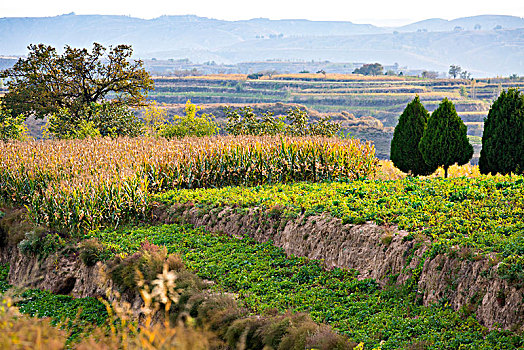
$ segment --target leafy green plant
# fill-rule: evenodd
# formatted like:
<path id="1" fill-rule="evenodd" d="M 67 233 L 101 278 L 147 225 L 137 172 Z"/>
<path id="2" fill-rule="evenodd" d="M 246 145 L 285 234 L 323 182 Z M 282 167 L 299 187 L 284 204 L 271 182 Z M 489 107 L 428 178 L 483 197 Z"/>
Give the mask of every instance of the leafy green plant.
<path id="1" fill-rule="evenodd" d="M 523 257 L 524 253 L 520 236 L 524 226 L 520 214 L 523 209 L 524 187 L 524 178 L 520 176 L 506 177 L 490 177 L 482 176 L 477 178 L 433 179 L 406 178 L 394 181 L 375 181 L 363 180 L 344 183 L 301 183 L 266 185 L 247 188 L 241 187 L 231 187 L 219 189 L 202 189 L 170 191 L 153 196 L 152 201 L 158 201 L 168 206 L 178 203 L 194 203 L 192 205 L 252 207 L 260 207 L 270 211 L 274 208 L 279 208 L 280 216 L 327 213 L 341 219 L 344 224 L 362 224 L 369 220 L 378 223 L 396 224 L 401 229 L 424 235 L 436 245 L 444 247 L 460 246 L 473 248 L 476 253 L 483 254 L 491 252 L 517 257 Z"/>
<path id="2" fill-rule="evenodd" d="M 44 136 L 49 138 L 62 139 L 83 139 L 88 137 L 95 138 L 105 136 L 115 137 L 120 136 L 139 136 L 142 132 L 143 125 L 130 109 L 120 104 L 105 101 L 101 103 L 92 103 L 78 110 L 76 116 L 67 108 L 61 108 L 55 113 L 50 115 L 44 129 Z"/>
<path id="3" fill-rule="evenodd" d="M 40 318 L 49 317 L 52 325 L 60 325 L 69 331 L 69 337 L 68 342 L 77 340 L 82 336 L 89 334 L 96 326 L 101 326 L 106 322 L 108 315 L 105 305 L 95 298 L 74 298 L 70 296 L 56 295 L 46 291 L 32 289 L 24 292 L 19 296 L 21 300 L 17 302 L 16 306 L 18 306 L 21 313 Z"/>
<path id="4" fill-rule="evenodd" d="M 0 264 L 0 294 L 6 292 L 9 288 L 10 290 L 11 286 L 8 282 L 9 266 L 8 264 Z"/>
<path id="5" fill-rule="evenodd" d="M 95 239 L 88 239 L 80 242 L 79 247 L 79 256 L 83 263 L 87 266 L 93 266 L 99 261 L 104 260 L 107 253 L 102 245 Z"/>
<path id="6" fill-rule="evenodd" d="M 236 109 L 227 106 L 224 110 L 227 120 L 225 131 L 232 135 L 254 135 L 258 136 L 267 135 L 276 135 L 283 134 L 291 136 L 319 136 L 332 137 L 337 136 L 340 131 L 340 124 L 332 121 L 331 117 L 327 116 L 322 117 L 316 122 L 310 122 L 307 112 L 297 107 L 293 109 L 289 109 L 285 117 L 281 116 L 275 117 L 272 112 L 263 113 L 260 117 L 255 114 L 252 107 L 247 106 Z"/>
<path id="7" fill-rule="evenodd" d="M 58 234 L 45 231 L 34 230 L 26 233 L 25 235 L 25 239 L 20 242 L 18 246 L 21 252 L 28 255 L 33 254 L 41 257 L 45 257 L 51 254 L 57 252 L 61 248 L 65 247 L 65 242 Z"/>
<path id="8" fill-rule="evenodd" d="M 10 110 L 6 109 L 1 100 L 0 102 L 0 141 L 17 140 L 22 140 L 27 139 L 28 130 L 26 125 L 24 124 L 25 118 L 23 115 L 13 116 Z"/>
<path id="9" fill-rule="evenodd" d="M 458 313 L 443 305 L 437 304 L 427 307 L 421 306 L 416 300 L 417 294 L 408 288 L 392 286 L 381 290 L 373 279 L 358 280 L 356 271 L 340 269 L 324 270 L 320 262 L 286 255 L 283 250 L 268 243 L 257 243 L 248 238 L 241 239 L 211 234 L 185 226 L 165 225 L 159 227 L 128 229 L 130 230 L 92 232 L 91 236 L 99 239 L 102 244 L 116 248 L 114 254 L 128 253 L 132 254 L 140 249 L 140 242 L 146 241 L 166 246 L 168 252 L 179 254 L 187 267 L 202 278 L 215 281 L 217 290 L 226 290 L 236 293 L 241 301 L 255 313 L 267 314 L 276 309 L 282 311 L 291 310 L 308 312 L 314 320 L 328 323 L 337 331 L 368 348 L 379 346 L 383 349 L 407 348 L 412 344 L 424 342 L 431 349 L 455 349 L 461 344 L 468 343 L 471 349 L 490 349 L 494 347 L 516 349 L 524 344 L 523 336 L 508 331 L 488 330 L 482 326 L 472 317 L 465 319 Z M 212 329 L 217 329 L 233 342 L 245 331 L 251 344 L 259 344 L 265 339 L 270 346 L 277 339 L 283 340 L 299 329 L 283 331 L 291 323 L 286 316 L 277 316 L 276 321 L 266 326 L 261 318 L 247 319 L 227 318 L 240 313 L 230 308 L 224 313 L 212 307 L 206 311 L 205 301 L 199 296 L 189 314 L 211 320 Z M 217 300 L 212 305 L 225 305 Z M 232 324 L 232 329 L 222 323 Z"/>
<path id="10" fill-rule="evenodd" d="M 109 265 L 110 275 L 115 284 L 120 288 L 122 292 L 129 291 L 133 291 L 138 292 L 140 285 L 149 284 L 161 273 L 165 263 L 169 270 L 179 271 L 185 267 L 179 258 L 173 255 L 168 255 L 165 247 L 160 247 L 145 241 L 141 243 L 140 251 L 124 258 L 117 256 Z"/>

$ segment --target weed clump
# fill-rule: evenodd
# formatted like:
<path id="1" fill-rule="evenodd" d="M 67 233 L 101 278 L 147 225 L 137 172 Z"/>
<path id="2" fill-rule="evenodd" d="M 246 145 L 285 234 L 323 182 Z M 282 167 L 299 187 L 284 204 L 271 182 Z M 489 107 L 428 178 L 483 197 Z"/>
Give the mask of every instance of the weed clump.
<path id="1" fill-rule="evenodd" d="M 109 263 L 109 267 L 110 275 L 114 283 L 119 288 L 121 292 L 134 291 L 138 291 L 140 283 L 150 284 L 163 270 L 165 264 L 169 270 L 178 271 L 184 270 L 184 264 L 178 256 L 174 255 L 168 255 L 166 248 L 155 245 L 146 241 L 141 244 L 141 250 L 131 255 L 124 258 L 119 256 Z"/>

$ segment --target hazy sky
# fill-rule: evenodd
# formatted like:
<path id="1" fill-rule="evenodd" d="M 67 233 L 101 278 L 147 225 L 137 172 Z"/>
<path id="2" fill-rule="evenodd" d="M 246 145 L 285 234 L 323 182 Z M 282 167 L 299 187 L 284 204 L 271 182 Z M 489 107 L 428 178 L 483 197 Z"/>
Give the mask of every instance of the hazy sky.
<path id="1" fill-rule="evenodd" d="M 73 12 L 77 14 L 114 14 L 145 18 L 152 18 L 164 15 L 176 15 L 193 14 L 206 17 L 230 20 L 247 19 L 259 17 L 266 17 L 272 19 L 297 18 L 315 20 L 336 20 L 383 25 L 398 25 L 435 17 L 447 19 L 484 14 L 498 14 L 524 17 L 524 0 L 507 0 L 503 1 L 485 0 L 436 0 L 431 1 L 409 0 L 357 0 L 329 0 L 317 1 L 291 0 L 264 0 L 260 1 L 238 0 L 173 0 L 169 1 L 151 0 L 146 1 L 120 0 L 15 0 L 16 1 L 0 0 L 0 17 L 32 17 L 53 16 Z"/>

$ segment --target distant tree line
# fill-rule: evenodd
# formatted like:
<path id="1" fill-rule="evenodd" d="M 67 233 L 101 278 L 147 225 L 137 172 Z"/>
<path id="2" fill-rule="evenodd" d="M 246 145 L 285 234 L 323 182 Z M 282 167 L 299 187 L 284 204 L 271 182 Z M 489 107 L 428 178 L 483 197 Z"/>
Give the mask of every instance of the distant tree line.
<path id="1" fill-rule="evenodd" d="M 274 135 L 283 134 L 293 136 L 321 136 L 332 137 L 337 135 L 340 131 L 340 124 L 332 121 L 330 116 L 326 116 L 321 118 L 315 122 L 311 121 L 306 111 L 302 110 L 298 107 L 289 109 L 286 116 L 274 116 L 272 112 L 266 112 L 259 116 L 254 113 L 252 107 L 243 107 L 236 109 L 227 106 L 224 111 L 227 119 L 225 130 L 228 134 L 235 135 Z"/>
<path id="2" fill-rule="evenodd" d="M 449 71 L 448 70 L 449 75 L 453 77 L 454 79 L 458 77 L 462 79 L 471 79 L 471 73 L 465 70 L 463 70 L 461 69 L 463 68 L 458 65 L 451 65 Z"/>
<path id="3" fill-rule="evenodd" d="M 132 50 L 130 46 L 122 45 L 107 49 L 96 42 L 92 50 L 72 48 L 66 45 L 64 54 L 58 54 L 55 48 L 41 44 L 29 46 L 30 53 L 26 59 L 21 59 L 11 68 L 1 72 L 0 77 L 8 78 L 9 91 L 0 102 L 0 140 L 21 139 L 28 133 L 24 123 L 27 117 L 48 118 L 43 135 L 50 138 L 63 139 L 108 136 L 112 137 L 145 135 L 154 137 L 177 138 L 188 136 L 206 136 L 218 134 L 219 128 L 213 115 L 198 114 L 200 108 L 188 101 L 183 116 L 173 116 L 168 120 L 165 109 L 154 103 L 146 102 L 147 91 L 154 88 L 152 79 L 145 70 L 141 61 L 130 61 Z M 284 134 L 296 136 L 314 135 L 335 136 L 340 132 L 340 124 L 331 121 L 331 117 L 323 117 L 316 121 L 310 121 L 307 112 L 297 108 L 288 110 L 286 117 L 275 117 L 269 112 L 257 117 L 249 106 L 238 110 L 226 107 L 227 124 L 224 131 L 234 135 L 267 135 Z M 253 74 L 248 78 L 257 79 L 264 75 L 272 76 L 277 71 L 270 70 Z M 139 119 L 131 108 L 142 107 L 143 119 Z M 243 89 L 240 84 L 237 89 Z"/>

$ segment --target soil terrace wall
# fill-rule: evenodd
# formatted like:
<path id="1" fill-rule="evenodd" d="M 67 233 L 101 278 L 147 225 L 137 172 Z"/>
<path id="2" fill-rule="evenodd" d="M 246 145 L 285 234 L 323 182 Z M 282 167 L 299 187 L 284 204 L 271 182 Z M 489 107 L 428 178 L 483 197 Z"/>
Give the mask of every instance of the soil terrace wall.
<path id="1" fill-rule="evenodd" d="M 263 212 L 260 208 L 242 209 L 229 207 L 217 208 L 207 211 L 190 206 L 175 206 L 169 210 L 158 213 L 158 220 L 165 223 L 180 222 L 188 223 L 206 228 L 208 231 L 236 236 L 248 236 L 259 242 L 271 241 L 287 253 L 314 259 L 323 259 L 327 268 L 338 267 L 357 269 L 360 273 L 360 278 L 374 278 L 383 286 L 392 280 L 390 276 L 396 276 L 396 283 L 401 284 L 408 280 L 428 249 L 428 243 L 421 239 L 407 240 L 408 232 L 392 227 L 379 226 L 371 222 L 361 225 L 343 224 L 341 220 L 325 214 L 307 217 L 303 215 L 291 220 L 270 212 Z M 424 306 L 444 299 L 455 310 L 461 309 L 467 313 L 474 313 L 479 321 L 489 328 L 502 327 L 506 329 L 524 329 L 524 288 L 520 288 L 498 277 L 496 273 L 498 267 L 492 257 L 472 258 L 465 253 L 458 250 L 457 254 L 440 254 L 424 260 L 418 281 L 418 290 L 422 295 Z"/>
<path id="2" fill-rule="evenodd" d="M 374 278 L 383 286 L 392 281 L 401 284 L 413 276 L 413 271 L 419 266 L 418 288 L 425 306 L 444 299 L 456 310 L 461 309 L 467 313 L 474 313 L 479 321 L 489 328 L 502 327 L 506 329 L 523 330 L 524 316 L 523 288 L 519 288 L 496 276 L 497 265 L 488 258 L 471 259 L 461 253 L 441 255 L 426 259 L 424 253 L 428 251 L 428 244 L 421 239 L 407 240 L 408 233 L 392 227 L 379 226 L 369 222 L 362 225 L 343 224 L 340 220 L 325 214 L 316 216 L 288 218 L 277 212 L 269 212 L 256 208 L 245 209 L 226 207 L 207 210 L 189 205 L 179 205 L 168 209 L 156 208 L 157 223 L 187 223 L 203 227 L 212 232 L 237 236 L 248 236 L 260 242 L 271 241 L 287 253 L 314 259 L 323 259 L 327 268 L 338 267 L 357 269 L 360 273 L 360 278 Z M 103 264 L 99 262 L 93 267 L 85 266 L 76 254 L 54 255 L 43 260 L 21 254 L 17 247 L 5 247 L 0 249 L 0 261 L 10 265 L 9 283 L 16 286 L 44 289 L 63 294 L 71 294 L 78 297 L 105 296 L 112 287 L 111 282 L 104 278 Z M 140 304 L 141 300 L 128 300 L 133 304 Z"/>

